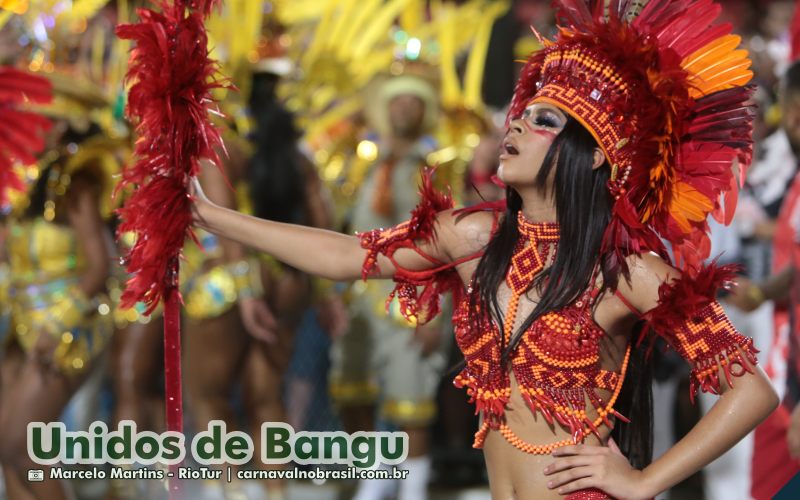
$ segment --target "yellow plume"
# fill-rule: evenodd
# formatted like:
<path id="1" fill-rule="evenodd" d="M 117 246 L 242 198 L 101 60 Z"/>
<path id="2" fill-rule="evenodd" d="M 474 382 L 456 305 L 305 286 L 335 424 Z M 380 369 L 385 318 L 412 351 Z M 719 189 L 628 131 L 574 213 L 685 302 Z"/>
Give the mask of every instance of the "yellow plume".
<path id="1" fill-rule="evenodd" d="M 738 35 L 727 35 L 716 40 L 699 49 L 685 58 L 681 65 L 692 76 L 691 81 L 690 97 L 696 98 L 733 87 L 743 85 L 750 81 L 753 75 L 749 68 L 751 64 L 746 50 L 736 50 L 741 40 Z"/>

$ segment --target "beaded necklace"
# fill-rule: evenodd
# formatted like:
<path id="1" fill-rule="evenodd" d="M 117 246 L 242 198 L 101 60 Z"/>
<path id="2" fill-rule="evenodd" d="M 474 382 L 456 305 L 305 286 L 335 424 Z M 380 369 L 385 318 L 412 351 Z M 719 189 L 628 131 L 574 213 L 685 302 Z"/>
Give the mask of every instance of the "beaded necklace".
<path id="1" fill-rule="evenodd" d="M 557 252 L 557 245 L 560 237 L 559 224 L 550 222 L 540 223 L 530 223 L 520 211 L 518 215 L 518 228 L 520 235 L 519 241 L 511 260 L 510 268 L 505 281 L 512 293 L 504 321 L 503 337 L 506 344 L 509 342 L 514 328 L 520 299 L 529 288 L 533 279 L 544 267 L 548 260 L 552 243 L 553 250 Z"/>
<path id="2" fill-rule="evenodd" d="M 561 423 L 573 429 L 573 437 L 545 445 L 534 445 L 519 438 L 502 419 L 496 427 L 504 438 L 514 447 L 528 454 L 549 454 L 556 448 L 580 442 L 590 433 L 599 434 L 597 428 L 603 424 L 612 427 L 609 416 L 615 416 L 624 421 L 628 420 L 613 409 L 620 392 L 630 356 L 629 344 L 612 396 L 605 405 L 600 401 L 591 401 L 600 415 L 593 421 L 589 420 L 582 405 L 574 404 L 568 401 L 559 404 L 549 399 L 543 406 L 536 401 L 548 398 L 540 387 L 534 390 L 520 386 L 523 396 L 530 407 L 543 408 L 546 419 L 550 414 L 545 407 L 550 405 L 554 417 Z M 507 345 L 513 332 L 521 298 L 529 289 L 532 281 L 537 274 L 542 271 L 552 251 L 556 252 L 560 235 L 558 223 L 531 223 L 519 211 L 517 223 L 520 235 L 506 279 L 511 295 L 503 326 L 503 343 Z M 599 290 L 593 287 L 574 304 L 582 314 L 591 310 Z M 541 318 L 550 329 L 561 333 L 570 325 L 556 314 L 550 313 Z M 475 447 L 482 447 L 491 425 L 489 418 L 485 418 L 475 437 Z M 564 360 L 562 370 L 571 372 L 581 361 Z M 510 395 L 510 386 L 500 390 L 505 401 Z M 583 325 L 579 320 L 573 327 L 579 333 Z M 571 347 L 565 346 L 561 354 L 568 354 Z"/>

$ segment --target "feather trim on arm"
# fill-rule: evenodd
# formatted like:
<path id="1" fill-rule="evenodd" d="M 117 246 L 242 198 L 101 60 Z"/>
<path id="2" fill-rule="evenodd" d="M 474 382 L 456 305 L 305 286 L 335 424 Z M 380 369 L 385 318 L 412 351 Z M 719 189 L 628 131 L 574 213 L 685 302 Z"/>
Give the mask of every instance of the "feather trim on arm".
<path id="1" fill-rule="evenodd" d="M 396 269 L 393 279 L 396 285 L 387 300 L 387 310 L 390 302 L 396 297 L 399 301 L 401 312 L 406 319 L 422 324 L 427 323 L 441 311 L 440 298 L 444 293 L 453 292 L 457 302 L 463 290 L 463 284 L 455 269 L 458 264 L 479 256 L 471 256 L 448 263 L 441 262 L 420 249 L 417 243 L 421 241 L 434 243 L 436 238 L 435 227 L 437 216 L 440 212 L 453 208 L 453 200 L 449 193 L 442 193 L 433 186 L 432 177 L 435 170 L 426 168 L 423 173 L 420 189 L 420 202 L 412 212 L 409 220 L 391 228 L 374 230 L 360 234 L 361 245 L 368 251 L 362 269 L 362 275 L 365 280 L 379 271 L 378 256 L 383 255 L 389 259 Z M 411 249 L 431 263 L 431 267 L 423 270 L 413 270 L 404 268 L 393 256 L 401 248 Z"/>
<path id="2" fill-rule="evenodd" d="M 752 366 L 757 364 L 756 355 L 759 351 L 754 347 L 752 339 L 740 334 L 733 326 L 716 300 L 718 290 L 731 286 L 739 266 L 717 266 L 715 262 L 701 268 L 695 275 L 685 275 L 671 282 L 662 284 L 659 289 L 659 302 L 655 308 L 644 314 L 643 318 L 655 334 L 662 337 L 685 359 L 692 365 L 690 395 L 693 402 L 697 389 L 715 394 L 721 394 L 720 371 L 729 386 L 733 386 L 732 378 L 753 372 Z"/>

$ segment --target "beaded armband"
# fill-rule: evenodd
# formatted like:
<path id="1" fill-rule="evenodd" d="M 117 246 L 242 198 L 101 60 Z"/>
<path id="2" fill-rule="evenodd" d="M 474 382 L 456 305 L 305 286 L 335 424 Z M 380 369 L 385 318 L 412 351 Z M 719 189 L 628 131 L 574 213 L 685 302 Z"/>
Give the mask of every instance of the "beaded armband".
<path id="1" fill-rule="evenodd" d="M 731 323 L 720 305 L 715 299 L 718 290 L 730 284 L 738 268 L 729 266 L 718 267 L 713 263 L 690 277 L 684 276 L 672 282 L 662 284 L 659 290 L 659 305 L 643 316 L 655 334 L 662 337 L 685 359 L 692 365 L 691 390 L 692 402 L 698 389 L 715 394 L 721 393 L 721 373 L 729 386 L 733 385 L 732 377 L 740 376 L 747 372 L 752 373 L 752 366 L 756 364 L 758 350 L 754 347 L 752 339 L 740 334 Z"/>
<path id="2" fill-rule="evenodd" d="M 400 312 L 405 319 L 416 324 L 425 324 L 441 312 L 440 296 L 448 291 L 458 294 L 463 286 L 454 268 L 459 262 L 443 263 L 424 252 L 419 246 L 418 241 L 435 241 L 435 221 L 438 213 L 453 207 L 453 202 L 451 197 L 436 190 L 432 183 L 433 169 L 425 169 L 420 188 L 420 202 L 412 212 L 409 220 L 388 229 L 377 229 L 359 234 L 361 247 L 367 251 L 362 268 L 362 276 L 365 280 L 379 271 L 379 255 L 383 255 L 391 261 L 396 270 L 393 278 L 396 285 L 386 301 L 387 312 L 391 302 L 396 297 L 400 304 Z M 411 250 L 430 262 L 431 268 L 420 271 L 416 271 L 404 268 L 395 260 L 394 255 L 398 250 L 403 248 Z M 475 257 L 469 255 L 464 261 Z"/>
<path id="3" fill-rule="evenodd" d="M 713 302 L 694 314 L 672 334 L 671 343 L 679 353 L 693 365 L 690 390 L 692 399 L 698 390 L 720 395 L 721 387 L 720 373 L 724 376 L 728 385 L 733 386 L 732 377 L 742 376 L 746 372 L 753 373 L 752 366 L 757 364 L 757 350 L 753 344 L 753 340 L 737 332 L 725 314 L 718 302 Z"/>

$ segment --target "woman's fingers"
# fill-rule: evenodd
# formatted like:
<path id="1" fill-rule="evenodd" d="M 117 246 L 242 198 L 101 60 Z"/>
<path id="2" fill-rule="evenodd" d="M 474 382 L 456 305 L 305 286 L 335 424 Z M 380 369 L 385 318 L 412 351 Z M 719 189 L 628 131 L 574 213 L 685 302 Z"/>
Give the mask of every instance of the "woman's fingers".
<path id="1" fill-rule="evenodd" d="M 276 329 L 278 325 L 276 318 L 267 304 L 262 301 L 259 301 L 260 304 L 257 308 L 257 314 L 259 318 L 259 322 L 266 328 L 270 330 Z"/>
<path id="2" fill-rule="evenodd" d="M 198 178 L 196 177 L 192 177 L 189 182 L 188 187 L 188 196 L 191 201 L 191 211 L 194 224 L 195 223 L 202 223 L 204 219 L 200 212 L 200 205 L 208 203 L 210 202 L 203 191 Z"/>
<path id="3" fill-rule="evenodd" d="M 189 182 L 188 189 L 189 196 L 194 199 L 206 200 L 206 198 L 199 181 L 198 177 L 192 177 Z"/>
<path id="4" fill-rule="evenodd" d="M 563 494 L 580 490 L 585 488 L 597 486 L 597 474 L 607 457 L 612 454 L 616 455 L 619 451 L 615 444 L 612 440 L 608 447 L 595 445 L 574 445 L 557 448 L 552 454 L 556 459 L 544 469 L 544 474 L 548 476 L 548 488 L 554 489 L 558 488 L 558 493 Z M 614 448 L 609 448 L 613 444 Z"/>
<path id="5" fill-rule="evenodd" d="M 559 458 L 558 458 L 548 465 L 543 471 L 545 475 L 548 475 L 573 468 L 583 466 L 592 465 L 596 463 L 596 457 L 589 455 L 577 455 Z"/>
<path id="6" fill-rule="evenodd" d="M 594 472 L 594 466 L 578 466 L 555 474 L 548 478 L 547 486 L 551 489 L 559 488 L 563 486 L 581 479 L 587 478 L 592 476 Z"/>
<path id="7" fill-rule="evenodd" d="M 278 324 L 269 308 L 263 300 L 254 298 L 242 298 L 239 303 L 242 320 L 246 329 L 250 335 L 257 339 L 270 343 L 275 342 L 276 338 L 274 330 Z"/>
<path id="8" fill-rule="evenodd" d="M 593 476 L 589 476 L 575 480 L 558 488 L 558 493 L 564 495 L 576 492 L 577 491 L 584 490 L 592 488 L 599 488 L 596 480 Z"/>
<path id="9" fill-rule="evenodd" d="M 643 472 L 633 468 L 613 440 L 609 439 L 607 447 L 592 445 L 579 445 L 560 448 L 552 454 L 558 458 L 545 469 L 549 488 L 557 490 L 559 494 L 566 494 L 589 488 L 597 488 L 604 491 L 612 498 L 648 498 L 643 492 L 645 488 Z"/>

